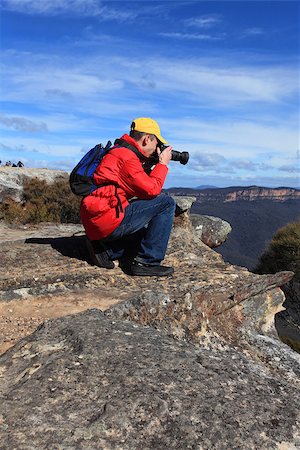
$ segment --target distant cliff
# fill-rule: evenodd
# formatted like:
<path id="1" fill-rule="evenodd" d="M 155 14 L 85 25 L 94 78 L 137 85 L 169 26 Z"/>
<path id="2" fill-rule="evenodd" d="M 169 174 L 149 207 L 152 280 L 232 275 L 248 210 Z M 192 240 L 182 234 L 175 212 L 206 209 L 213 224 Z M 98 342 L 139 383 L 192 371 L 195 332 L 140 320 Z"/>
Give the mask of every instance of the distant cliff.
<path id="1" fill-rule="evenodd" d="M 227 203 L 225 202 L 233 202 L 243 200 L 247 201 L 266 200 L 270 200 L 278 202 L 284 202 L 290 200 L 300 200 L 300 190 L 288 187 L 270 188 L 254 186 L 248 187 L 239 187 L 217 188 L 203 189 L 181 188 L 172 188 L 167 190 L 178 195 L 192 195 L 197 197 L 197 201 L 202 202 L 210 201 Z"/>
<path id="2" fill-rule="evenodd" d="M 268 242 L 278 229 L 300 218 L 300 190 L 288 187 L 270 188 L 253 186 L 249 187 L 237 187 L 201 189 L 179 188 L 172 188 L 167 191 L 177 195 L 191 195 L 197 199 L 192 208 L 192 213 L 217 217 L 231 224 L 232 232 L 225 243 L 217 250 L 228 262 L 246 267 L 252 271 L 255 267 Z"/>

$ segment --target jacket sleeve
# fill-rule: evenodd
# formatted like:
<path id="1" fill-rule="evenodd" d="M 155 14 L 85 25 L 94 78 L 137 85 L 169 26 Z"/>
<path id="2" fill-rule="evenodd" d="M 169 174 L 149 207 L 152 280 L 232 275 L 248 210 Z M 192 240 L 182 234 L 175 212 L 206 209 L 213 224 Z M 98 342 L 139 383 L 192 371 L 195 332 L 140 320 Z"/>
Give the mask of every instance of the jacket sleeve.
<path id="1" fill-rule="evenodd" d="M 134 154 L 133 157 L 126 159 L 123 166 L 122 170 L 120 171 L 120 175 L 122 183 L 135 193 L 138 198 L 145 199 L 154 197 L 160 194 L 165 180 L 167 175 L 168 169 L 167 165 L 160 164 L 158 163 L 151 172 L 150 175 L 146 174 L 138 158 Z"/>

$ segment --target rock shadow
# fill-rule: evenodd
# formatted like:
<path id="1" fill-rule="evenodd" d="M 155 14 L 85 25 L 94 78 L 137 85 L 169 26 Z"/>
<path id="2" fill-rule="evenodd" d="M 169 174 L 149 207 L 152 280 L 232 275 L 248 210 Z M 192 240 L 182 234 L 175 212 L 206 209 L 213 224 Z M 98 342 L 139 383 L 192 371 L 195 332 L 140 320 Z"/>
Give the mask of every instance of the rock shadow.
<path id="1" fill-rule="evenodd" d="M 64 256 L 77 259 L 88 262 L 91 265 L 93 265 L 86 246 L 86 236 L 71 236 L 69 237 L 43 238 L 28 238 L 25 240 L 25 244 L 51 245 L 52 248 L 60 253 Z"/>

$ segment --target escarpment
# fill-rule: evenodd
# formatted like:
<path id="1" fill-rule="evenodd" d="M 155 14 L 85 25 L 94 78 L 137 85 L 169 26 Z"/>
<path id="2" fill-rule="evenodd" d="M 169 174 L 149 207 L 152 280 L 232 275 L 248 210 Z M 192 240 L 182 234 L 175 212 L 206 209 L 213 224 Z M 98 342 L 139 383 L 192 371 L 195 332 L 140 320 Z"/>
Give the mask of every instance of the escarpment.
<path id="1" fill-rule="evenodd" d="M 211 449 L 293 449 L 300 446 L 300 378 L 300 356 L 278 339 L 274 324 L 274 315 L 283 308 L 284 295 L 280 287 L 292 279 L 292 272 L 282 272 L 272 275 L 256 275 L 243 268 L 224 263 L 223 258 L 201 241 L 201 236 L 193 226 L 188 212 L 193 200 L 177 199 L 179 205 L 165 263 L 175 266 L 175 276 L 166 279 L 129 277 L 118 267 L 110 271 L 91 266 L 88 260 L 82 227 L 44 224 L 36 228 L 21 229 L 9 227 L 2 231 L 1 259 L 5 268 L 1 278 L 1 303 L 4 347 L 16 343 L 0 357 L 1 391 L 1 441 L 4 449 L 19 448 L 134 449 L 188 448 Z M 22 304 L 31 310 L 31 323 L 21 332 L 16 329 L 13 337 L 9 322 L 20 310 Z"/>
<path id="2" fill-rule="evenodd" d="M 233 187 L 219 188 L 193 189 L 194 188 L 172 188 L 168 190 L 177 195 L 185 195 L 189 192 L 189 195 L 196 196 L 198 202 L 221 202 L 226 203 L 230 202 L 243 201 L 271 200 L 275 202 L 284 202 L 292 200 L 300 200 L 300 190 L 298 189 L 286 187 L 271 188 L 256 186 L 241 187 L 237 186 L 231 186 Z"/>

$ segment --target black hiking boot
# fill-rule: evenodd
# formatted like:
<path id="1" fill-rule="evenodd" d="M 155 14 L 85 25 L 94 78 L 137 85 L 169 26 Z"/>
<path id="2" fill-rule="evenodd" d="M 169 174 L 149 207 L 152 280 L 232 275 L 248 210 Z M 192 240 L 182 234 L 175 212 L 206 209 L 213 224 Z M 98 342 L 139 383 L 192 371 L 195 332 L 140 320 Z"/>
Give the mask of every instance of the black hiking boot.
<path id="1" fill-rule="evenodd" d="M 92 263 L 97 266 L 108 269 L 113 269 L 115 266 L 114 262 L 110 260 L 106 250 L 102 247 L 99 241 L 90 241 L 87 237 L 86 242 L 87 247 Z"/>
<path id="2" fill-rule="evenodd" d="M 159 277 L 164 276 L 169 276 L 173 274 L 174 273 L 174 269 L 173 268 L 168 266 L 154 265 L 149 265 L 145 264 L 135 261 L 134 260 L 131 266 L 131 275 L 138 276 L 155 276 Z"/>

